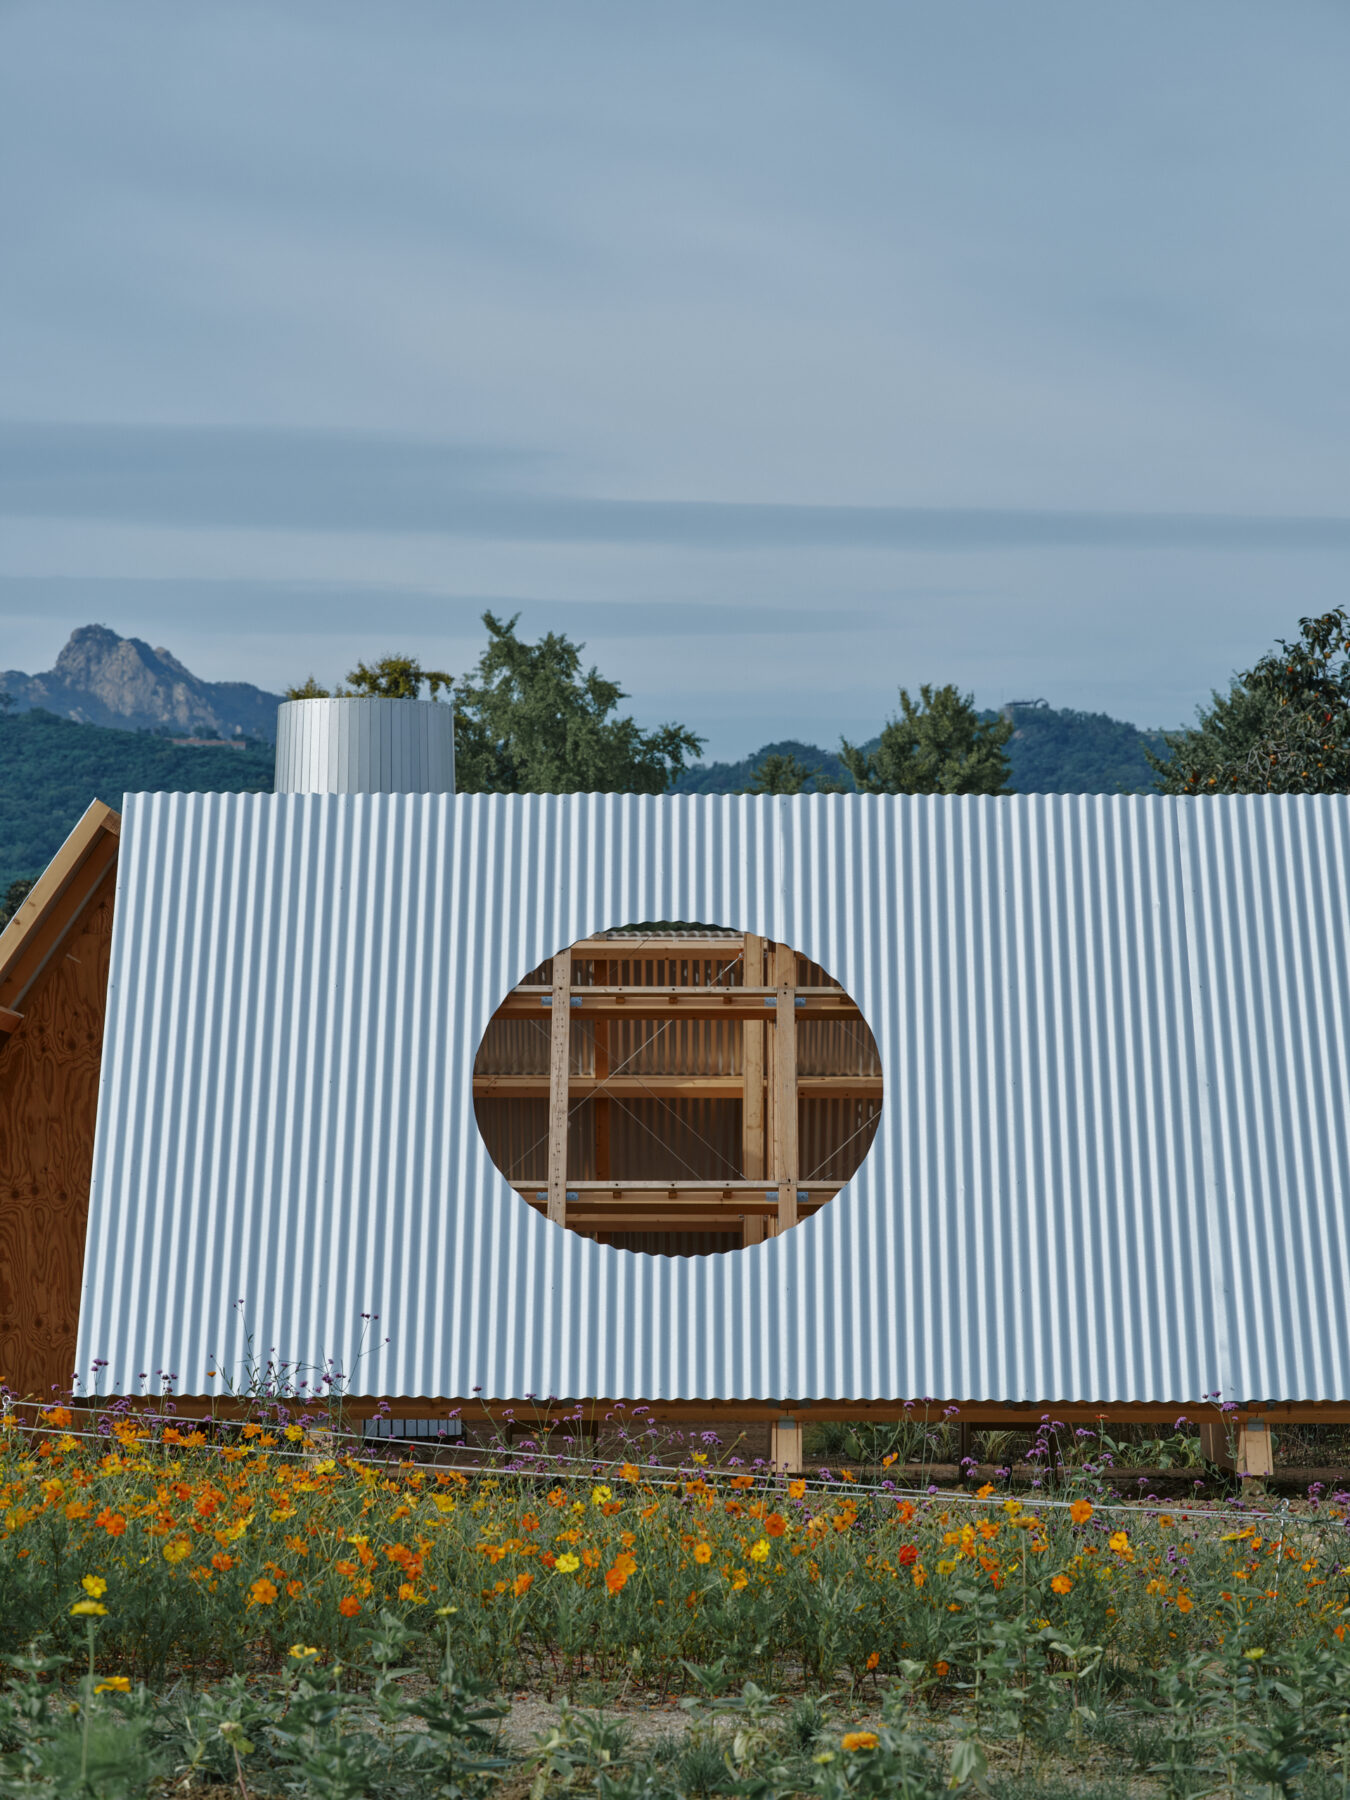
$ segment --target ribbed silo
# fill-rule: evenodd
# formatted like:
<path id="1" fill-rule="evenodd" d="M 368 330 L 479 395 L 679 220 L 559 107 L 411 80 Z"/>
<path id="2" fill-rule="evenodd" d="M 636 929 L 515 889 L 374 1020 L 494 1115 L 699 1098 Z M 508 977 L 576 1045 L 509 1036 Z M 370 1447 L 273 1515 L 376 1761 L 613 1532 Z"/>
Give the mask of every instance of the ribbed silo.
<path id="1" fill-rule="evenodd" d="M 347 697 L 285 701 L 278 710 L 274 791 L 278 793 L 451 793 L 455 792 L 453 707 L 446 702 L 406 699 Z"/>

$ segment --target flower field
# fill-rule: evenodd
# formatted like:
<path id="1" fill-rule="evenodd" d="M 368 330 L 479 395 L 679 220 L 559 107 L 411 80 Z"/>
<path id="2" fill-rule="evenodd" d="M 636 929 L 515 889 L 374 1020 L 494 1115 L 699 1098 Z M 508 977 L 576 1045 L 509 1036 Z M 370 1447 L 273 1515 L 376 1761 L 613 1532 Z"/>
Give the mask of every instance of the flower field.
<path id="1" fill-rule="evenodd" d="M 511 1691 L 691 1701 L 772 1758 L 793 1705 L 801 1752 L 784 1792 L 899 1792 L 896 1757 L 932 1767 L 921 1783 L 1029 1782 L 1037 1769 L 1083 1769 L 1154 1792 L 1345 1790 L 1350 1763 L 1350 1589 L 1344 1508 L 1316 1501 L 1281 1515 L 1116 1505 L 1102 1489 L 1024 1500 L 1001 1493 L 908 1495 L 852 1483 L 777 1479 L 750 1470 L 567 1462 L 478 1471 L 333 1454 L 296 1424 L 245 1425 L 222 1438 L 187 1426 L 122 1417 L 101 1438 L 76 1435 L 70 1413 L 51 1408 L 35 1429 L 8 1418 L 0 1464 L 0 1644 L 31 1689 L 70 1690 L 93 1719 L 130 1726 L 164 1691 L 280 1695 L 274 1727 L 345 1678 L 353 1705 L 390 1701 L 389 1664 L 415 1671 L 402 1682 L 446 1682 L 461 1696 Z M 488 1787 L 509 1775 L 487 1767 L 463 1779 Z"/>

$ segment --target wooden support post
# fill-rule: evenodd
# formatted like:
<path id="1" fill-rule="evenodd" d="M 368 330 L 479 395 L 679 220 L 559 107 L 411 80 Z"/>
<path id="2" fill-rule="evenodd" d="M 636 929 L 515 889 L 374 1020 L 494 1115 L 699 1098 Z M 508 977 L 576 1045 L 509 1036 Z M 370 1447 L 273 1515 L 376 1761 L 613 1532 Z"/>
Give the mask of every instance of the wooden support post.
<path id="1" fill-rule="evenodd" d="M 774 1051 L 774 1176 L 778 1191 L 778 1228 L 781 1233 L 797 1224 L 797 1191 L 799 1176 L 796 993 L 796 953 L 780 943 L 775 949 L 776 1017 Z"/>
<path id="2" fill-rule="evenodd" d="M 803 1465 L 802 1430 L 799 1421 L 789 1415 L 784 1415 L 771 1426 L 770 1462 L 774 1471 L 794 1475 L 801 1472 Z"/>
<path id="3" fill-rule="evenodd" d="M 593 1103 L 595 1176 L 597 1180 L 609 1180 L 611 1175 L 610 1142 L 610 1100 L 598 1094 Z M 593 1022 L 594 1042 L 594 1073 L 598 1081 L 609 1076 L 611 1064 L 610 1037 L 611 1024 L 608 1017 L 596 1017 Z M 617 964 L 604 964 L 607 982 L 614 983 L 617 979 Z"/>
<path id="4" fill-rule="evenodd" d="M 765 1023 L 747 1020 L 742 1027 L 743 1128 L 742 1177 L 747 1180 L 762 1180 L 765 1175 L 764 1058 Z M 758 935 L 746 934 L 744 941 L 744 983 L 749 986 L 762 986 L 764 977 L 764 940 Z"/>
<path id="5" fill-rule="evenodd" d="M 1210 1463 L 1227 1472 L 1233 1472 L 1235 1466 L 1233 1450 L 1230 1445 L 1228 1428 L 1223 1420 L 1202 1423 L 1200 1427 L 1201 1453 L 1206 1462 Z"/>
<path id="6" fill-rule="evenodd" d="M 1273 1448 L 1268 1424 L 1264 1418 L 1252 1417 L 1243 1420 L 1239 1428 L 1236 1463 L 1238 1475 L 1252 1484 L 1260 1484 L 1273 1475 Z"/>
<path id="7" fill-rule="evenodd" d="M 765 1093 L 764 1078 L 765 1022 L 747 1019 L 742 1026 L 742 1070 L 743 1116 L 742 1179 L 762 1181 L 765 1177 Z M 761 986 L 764 980 L 764 940 L 760 935 L 747 933 L 744 939 L 743 962 L 743 984 L 749 986 Z M 743 1226 L 743 1244 L 748 1245 L 764 1242 L 764 1222 L 761 1216 L 746 1216 Z"/>
<path id="8" fill-rule="evenodd" d="M 553 958 L 548 1131 L 548 1218 L 563 1226 L 566 1222 L 566 1196 L 571 1020 L 571 954 L 567 949 Z"/>
<path id="9" fill-rule="evenodd" d="M 747 1246 L 760 1243 L 765 1240 L 767 1222 L 762 1214 L 742 1215 L 742 1231 L 743 1245 Z"/>

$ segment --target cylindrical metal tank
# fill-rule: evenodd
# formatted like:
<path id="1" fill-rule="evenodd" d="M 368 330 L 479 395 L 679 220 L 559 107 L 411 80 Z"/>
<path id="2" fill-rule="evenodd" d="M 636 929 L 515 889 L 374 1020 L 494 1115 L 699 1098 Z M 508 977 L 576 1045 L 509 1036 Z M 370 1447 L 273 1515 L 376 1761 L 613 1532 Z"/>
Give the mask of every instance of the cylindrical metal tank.
<path id="1" fill-rule="evenodd" d="M 423 700 L 354 697 L 306 699 L 283 702 L 278 709 L 274 791 L 278 793 L 454 793 L 453 707 L 449 703 Z"/>

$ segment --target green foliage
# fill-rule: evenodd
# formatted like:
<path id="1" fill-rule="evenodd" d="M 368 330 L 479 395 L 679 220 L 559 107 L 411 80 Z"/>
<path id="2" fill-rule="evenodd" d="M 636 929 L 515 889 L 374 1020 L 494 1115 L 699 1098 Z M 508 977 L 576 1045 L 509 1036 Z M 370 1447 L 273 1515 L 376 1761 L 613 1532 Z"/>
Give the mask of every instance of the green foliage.
<path id="1" fill-rule="evenodd" d="M 717 762 L 706 765 L 696 764 L 681 771 L 672 782 L 671 791 L 684 794 L 733 794 L 749 792 L 798 791 L 755 785 L 760 773 L 771 765 L 795 765 L 807 769 L 807 779 L 801 791 L 834 792 L 852 790 L 852 781 L 837 756 L 818 747 L 795 740 L 784 740 L 763 746 L 751 755 L 735 763 Z"/>
<path id="2" fill-rule="evenodd" d="M 339 687 L 332 693 L 318 685 L 312 673 L 303 684 L 286 689 L 286 700 L 338 697 L 369 697 L 407 699 L 421 698 L 424 687 L 435 701 L 443 688 L 448 695 L 453 687 L 453 676 L 444 671 L 425 669 L 416 657 L 392 652 L 369 665 L 362 661 L 346 677 L 347 687 Z"/>
<path id="3" fill-rule="evenodd" d="M 516 636 L 516 617 L 504 622 L 489 612 L 482 616 L 490 638 L 476 667 L 461 687 L 456 716 L 456 782 L 461 791 L 663 793 L 688 759 L 702 749 L 701 739 L 684 727 L 669 723 L 647 733 L 616 710 L 625 693 L 593 668 L 583 671 L 579 646 L 563 634 L 549 633 L 532 645 Z"/>
<path id="4" fill-rule="evenodd" d="M 0 897 L 0 930 L 5 926 L 18 910 L 24 900 L 35 884 L 35 877 L 22 877 L 11 881 Z"/>
<path id="5" fill-rule="evenodd" d="M 1139 793 L 1153 790 L 1156 766 L 1152 757 L 1168 758 L 1167 744 L 1163 732 L 1146 730 L 1100 713 L 1052 708 L 1042 701 L 1014 704 L 1007 709 L 1013 725 L 1013 734 L 1007 745 L 1013 791 L 1020 793 Z M 982 716 L 992 719 L 1000 715 L 988 713 Z"/>
<path id="6" fill-rule="evenodd" d="M 903 687 L 899 694 L 901 713 L 887 724 L 874 750 L 866 751 L 843 741 L 840 756 L 861 793 L 914 794 L 1001 794 L 1009 791 L 1010 768 L 1006 747 L 1014 731 L 1010 720 L 985 718 L 975 708 L 972 695 L 962 695 L 952 684 L 935 689 L 927 684 L 921 686 L 917 704 Z"/>
<path id="7" fill-rule="evenodd" d="M 274 754 L 269 744 L 251 743 L 243 750 L 179 747 L 154 734 L 78 724 L 37 709 L 0 715 L 0 894 L 18 879 L 38 876 L 93 798 L 120 809 L 124 792 L 169 791 L 272 791 Z"/>
<path id="8" fill-rule="evenodd" d="M 1350 791 L 1350 617 L 1339 607 L 1326 614 L 1301 618 L 1299 637 L 1292 643 L 1282 640 L 1249 670 L 1235 676 L 1227 695 L 1213 693 L 1211 707 L 1199 711 L 1197 727 L 1167 735 L 1168 760 L 1151 758 L 1162 791 L 1176 794 L 1273 793 L 1336 793 Z"/>
<path id="9" fill-rule="evenodd" d="M 769 795 L 794 795 L 800 793 L 812 775 L 812 770 L 793 755 L 775 755 L 766 756 L 756 769 L 746 792 L 750 794 Z"/>

